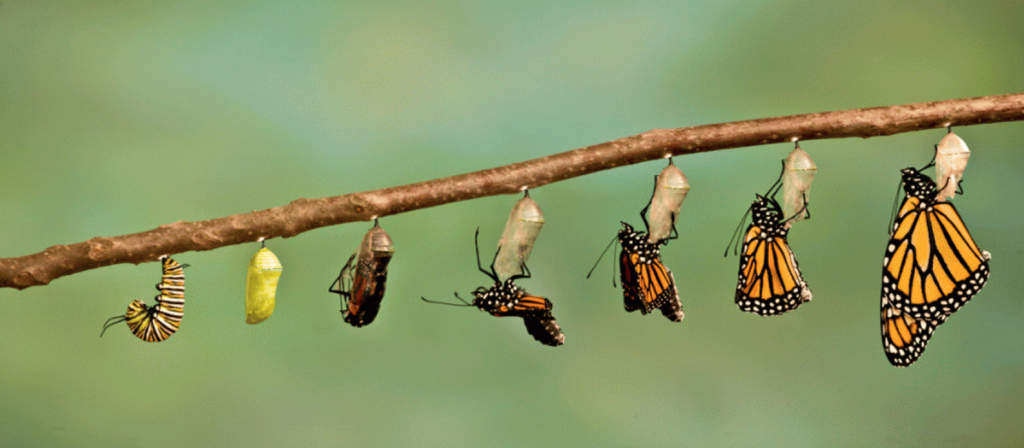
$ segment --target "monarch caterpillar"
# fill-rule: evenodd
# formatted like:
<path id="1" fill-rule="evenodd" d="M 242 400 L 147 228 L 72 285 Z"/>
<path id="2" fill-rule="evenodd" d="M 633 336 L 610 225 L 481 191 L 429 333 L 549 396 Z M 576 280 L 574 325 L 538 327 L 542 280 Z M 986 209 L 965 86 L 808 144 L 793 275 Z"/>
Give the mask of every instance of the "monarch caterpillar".
<path id="1" fill-rule="evenodd" d="M 782 206 L 783 216 L 792 216 L 785 225 L 790 228 L 795 222 L 808 218 L 810 214 L 806 207 L 806 203 L 809 199 L 811 184 L 814 179 L 817 169 L 816 165 L 810 155 L 799 146 L 797 141 L 795 147 L 783 162 L 784 173 L 782 179 L 783 202 Z"/>
<path id="2" fill-rule="evenodd" d="M 156 289 L 161 293 L 155 297 L 156 303 L 151 309 L 141 300 L 135 300 L 129 304 L 127 311 L 124 315 L 113 317 L 107 320 L 103 327 L 102 336 L 106 329 L 121 322 L 126 322 L 131 332 L 139 338 L 147 342 L 159 342 L 165 340 L 177 331 L 183 316 L 185 300 L 184 296 L 185 286 L 185 278 L 183 269 L 189 265 L 181 265 L 166 255 L 160 257 L 162 264 L 162 281 L 156 285 Z"/>
<path id="3" fill-rule="evenodd" d="M 965 142 L 948 127 L 948 132 L 935 147 L 935 165 L 936 177 L 940 184 L 940 190 L 936 195 L 937 200 L 951 199 L 957 191 L 970 156 L 970 152 Z"/>
<path id="4" fill-rule="evenodd" d="M 521 273 L 510 277 L 502 282 L 495 271 L 495 264 L 493 260 L 489 271 L 483 268 L 480 260 L 478 238 L 480 229 L 477 229 L 475 240 L 478 269 L 495 282 L 490 288 L 479 287 L 473 292 L 474 298 L 471 303 L 454 294 L 461 303 L 436 302 L 421 297 L 424 302 L 456 306 L 473 306 L 496 317 L 522 317 L 528 333 L 537 341 L 549 346 L 559 346 L 564 344 L 565 337 L 552 314 L 553 304 L 546 298 L 531 295 L 514 283 L 516 279 L 532 277 L 525 264 L 521 265 Z"/>
<path id="5" fill-rule="evenodd" d="M 391 239 L 375 218 L 374 225 L 365 235 L 360 245 L 341 270 L 338 277 L 329 288 L 329 292 L 339 294 L 341 309 L 345 322 L 355 327 L 360 327 L 372 323 L 378 313 L 385 290 L 389 263 L 394 253 L 394 247 Z"/>
<path id="6" fill-rule="evenodd" d="M 654 190 L 650 203 L 641 213 L 643 217 L 649 209 L 650 219 L 647 223 L 648 233 L 648 243 L 655 244 L 669 240 L 671 233 L 678 218 L 682 203 L 690 190 L 690 186 L 686 177 L 670 158 L 667 166 L 656 176 Z"/>
<path id="7" fill-rule="evenodd" d="M 543 214 L 539 206 L 529 195 L 526 189 L 524 197 L 515 204 L 510 214 L 503 232 L 498 244 L 499 249 L 495 259 L 495 271 L 500 279 L 506 279 L 516 274 L 526 262 L 530 255 L 536 238 L 545 223 Z"/>
<path id="8" fill-rule="evenodd" d="M 952 203 L 937 199 L 938 192 L 934 181 L 914 167 L 901 170 L 905 197 L 894 220 L 893 232 L 886 248 L 883 264 L 881 303 L 881 319 L 883 346 L 887 357 L 894 366 L 908 366 L 918 359 L 923 352 L 928 339 L 936 328 L 980 291 L 987 281 L 989 274 L 988 262 L 991 258 L 990 252 L 979 250 Z"/>
<path id="9" fill-rule="evenodd" d="M 253 256 L 248 266 L 245 295 L 246 323 L 255 325 L 262 322 L 271 316 L 275 308 L 276 291 L 282 271 L 282 265 L 278 259 L 265 245 Z"/>
<path id="10" fill-rule="evenodd" d="M 752 215 L 752 221 L 744 233 L 735 302 L 742 311 L 754 313 L 763 316 L 780 315 L 795 309 L 812 298 L 812 294 L 800 271 L 794 254 L 788 245 L 787 236 L 789 223 L 793 218 L 782 221 L 782 208 L 774 198 L 781 186 L 781 178 L 769 190 L 764 197 L 758 194 L 747 212 Z M 803 210 L 799 210 L 795 216 L 801 215 L 808 205 L 804 196 Z M 745 214 L 737 233 L 745 220 Z"/>

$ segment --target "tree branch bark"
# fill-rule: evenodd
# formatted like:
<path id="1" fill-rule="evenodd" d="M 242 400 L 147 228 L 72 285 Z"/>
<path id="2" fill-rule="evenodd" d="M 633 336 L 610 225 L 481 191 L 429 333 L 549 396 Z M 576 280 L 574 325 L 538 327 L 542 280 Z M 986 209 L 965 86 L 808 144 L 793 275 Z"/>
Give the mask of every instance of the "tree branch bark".
<path id="1" fill-rule="evenodd" d="M 799 140 L 880 136 L 942 127 L 1024 120 L 1024 94 L 1004 95 L 797 115 L 673 129 L 656 129 L 640 134 L 536 159 L 475 172 L 401 186 L 318 199 L 298 199 L 284 206 L 198 222 L 174 222 L 145 232 L 115 237 L 97 237 L 75 244 L 53 246 L 39 253 L 19 257 L 0 259 L 0 286 L 21 289 L 46 284 L 59 277 L 114 264 L 152 262 L 164 254 L 210 250 L 225 246 L 253 242 L 259 238 L 290 237 L 316 228 L 392 215 L 469 199 L 502 194 L 516 194 L 524 187 L 534 188 L 578 176 L 673 155 L 678 155 Z"/>

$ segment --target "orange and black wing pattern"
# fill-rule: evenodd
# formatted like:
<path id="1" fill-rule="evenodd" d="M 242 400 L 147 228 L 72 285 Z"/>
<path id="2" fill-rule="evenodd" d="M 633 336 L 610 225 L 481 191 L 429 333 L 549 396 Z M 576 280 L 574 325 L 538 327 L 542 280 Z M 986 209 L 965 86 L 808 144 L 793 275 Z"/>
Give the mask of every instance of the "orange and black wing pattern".
<path id="1" fill-rule="evenodd" d="M 903 185 L 906 195 L 896 216 L 892 235 L 887 245 L 883 265 L 881 300 L 881 322 L 883 346 L 886 355 L 892 365 L 899 367 L 909 366 L 921 356 L 929 339 L 937 327 L 972 298 L 986 283 L 990 272 L 988 266 L 990 254 L 978 248 L 952 203 L 936 200 L 935 181 L 913 168 L 902 169 Z"/>
<path id="2" fill-rule="evenodd" d="M 668 306 L 674 311 L 679 307 L 679 298 L 671 273 L 661 262 L 658 244 L 650 244 L 645 233 L 637 232 L 627 224 L 623 223 L 625 228 L 619 231 L 619 242 L 622 247 L 620 259 L 620 279 L 623 285 L 624 307 L 628 313 L 639 309 L 643 315 L 654 310 Z"/>
<path id="3" fill-rule="evenodd" d="M 759 195 L 751 207 L 753 221 L 747 230 L 743 242 L 735 303 L 742 311 L 754 313 L 763 316 L 779 315 L 794 310 L 803 303 L 811 300 L 812 294 L 803 278 L 795 257 L 787 242 L 787 230 L 780 223 L 780 210 L 776 202 Z"/>
<path id="4" fill-rule="evenodd" d="M 537 341 L 550 346 L 558 346 L 563 344 L 565 339 L 551 312 L 553 305 L 548 299 L 531 295 L 515 284 L 511 278 L 502 283 L 496 283 L 490 288 L 485 290 L 481 288 L 476 292 L 472 305 L 497 317 L 506 317 L 511 316 L 523 318 L 528 332 Z"/>
<path id="5" fill-rule="evenodd" d="M 935 184 L 931 179 L 912 168 L 903 170 L 904 189 L 908 193 L 897 214 L 884 259 L 882 294 L 894 307 L 915 318 L 930 320 L 948 316 L 965 304 L 984 286 L 989 275 L 988 261 L 990 257 L 989 253 L 978 248 L 953 205 L 948 202 L 935 200 Z"/>
<path id="6" fill-rule="evenodd" d="M 918 359 L 924 351 L 927 343 L 937 327 L 945 321 L 946 317 L 941 317 L 933 321 L 914 318 L 896 308 L 883 296 L 881 308 L 881 328 L 884 351 L 891 364 L 898 367 L 905 367 L 910 365 Z"/>

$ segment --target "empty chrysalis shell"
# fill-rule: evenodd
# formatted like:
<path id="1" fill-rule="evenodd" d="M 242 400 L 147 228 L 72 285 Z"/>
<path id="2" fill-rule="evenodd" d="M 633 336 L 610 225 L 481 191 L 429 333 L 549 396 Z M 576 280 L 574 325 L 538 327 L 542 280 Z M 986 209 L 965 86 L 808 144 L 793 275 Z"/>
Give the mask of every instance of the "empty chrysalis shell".
<path id="1" fill-rule="evenodd" d="M 679 168 L 674 165 L 670 160 L 669 165 L 656 177 L 655 188 L 649 207 L 648 238 L 648 243 L 655 244 L 668 238 L 674 224 L 678 219 L 681 205 L 688 193 L 690 186 L 686 177 Z"/>
<path id="2" fill-rule="evenodd" d="M 936 148 L 935 165 L 937 186 L 940 189 L 936 197 L 939 200 L 951 199 L 958 188 L 958 183 L 962 178 L 963 173 L 967 165 L 970 153 L 964 141 L 950 130 L 940 141 Z"/>
<path id="3" fill-rule="evenodd" d="M 782 179 L 783 203 L 783 219 L 794 218 L 785 225 L 789 226 L 798 221 L 805 219 L 809 214 L 806 209 L 806 201 L 809 201 L 810 189 L 817 170 L 816 165 L 808 153 L 801 149 L 797 143 L 795 148 L 784 161 L 784 171 Z"/>
<path id="4" fill-rule="evenodd" d="M 257 324 L 269 318 L 274 311 L 275 305 L 276 290 L 282 270 L 282 266 L 277 257 L 268 249 L 264 247 L 257 252 L 251 260 L 248 269 L 245 298 L 246 304 L 246 324 Z"/>
<path id="5" fill-rule="evenodd" d="M 516 203 L 510 214 L 498 245 L 500 249 L 495 258 L 495 271 L 501 282 L 514 275 L 522 273 L 522 267 L 530 256 L 536 238 L 545 222 L 543 214 L 538 204 L 530 197 L 528 193 Z"/>

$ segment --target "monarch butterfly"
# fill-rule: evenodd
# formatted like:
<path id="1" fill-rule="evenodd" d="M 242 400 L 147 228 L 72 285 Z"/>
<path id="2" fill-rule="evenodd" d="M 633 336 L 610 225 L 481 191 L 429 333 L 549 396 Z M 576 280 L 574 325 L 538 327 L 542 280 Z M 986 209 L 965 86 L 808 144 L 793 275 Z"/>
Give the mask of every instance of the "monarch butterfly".
<path id="1" fill-rule="evenodd" d="M 620 279 L 623 286 L 624 306 L 628 313 L 639 309 L 644 316 L 656 309 L 661 309 L 666 317 L 675 322 L 681 321 L 684 316 L 681 310 L 681 304 L 675 284 L 674 277 L 661 261 L 659 244 L 650 244 L 645 233 L 635 231 L 629 224 L 622 222 L 623 227 L 618 234 L 618 240 L 622 248 L 620 259 Z"/>
<path id="2" fill-rule="evenodd" d="M 499 242 L 499 250 L 495 258 L 495 272 L 500 279 L 506 279 L 518 273 L 521 265 L 525 264 L 531 253 L 535 241 L 545 222 L 543 214 L 539 206 L 529 195 L 526 189 L 524 197 L 515 204 L 511 212 Z"/>
<path id="3" fill-rule="evenodd" d="M 454 294 L 462 304 L 432 301 L 421 297 L 424 302 L 457 306 L 474 306 L 496 317 L 506 317 L 511 316 L 522 317 L 528 332 L 537 341 L 549 346 L 559 346 L 564 344 L 565 337 L 552 314 L 553 304 L 546 298 L 531 295 L 514 283 L 516 279 L 532 277 L 525 264 L 521 265 L 521 273 L 510 277 L 503 282 L 499 278 L 492 261 L 489 271 L 484 269 L 480 261 L 478 239 L 479 229 L 476 231 L 476 250 L 478 269 L 495 282 L 490 288 L 479 287 L 473 292 L 474 298 L 471 303 Z"/>
<path id="4" fill-rule="evenodd" d="M 639 309 L 644 316 L 656 309 L 660 309 L 665 317 L 674 322 L 681 322 L 685 316 L 672 273 L 661 261 L 659 246 L 679 237 L 675 225 L 676 216 L 690 186 L 682 172 L 671 163 L 655 179 L 655 187 L 650 203 L 639 213 L 649 232 L 654 224 L 666 228 L 661 231 L 664 237 L 652 243 L 649 233 L 639 232 L 625 222 L 621 222 L 624 228 L 619 230 L 617 238 L 622 250 L 619 260 L 620 278 L 623 288 L 624 309 L 629 313 Z M 588 274 L 588 279 L 607 251 L 617 240 L 613 239 Z M 651 209 L 652 222 L 647 220 L 647 209 Z"/>
<path id="5" fill-rule="evenodd" d="M 937 326 L 971 299 L 985 284 L 989 275 L 988 261 L 991 257 L 990 252 L 979 250 L 952 203 L 936 199 L 938 192 L 934 181 L 914 167 L 901 170 L 905 197 L 894 220 L 893 231 L 887 246 L 883 263 L 881 302 L 883 346 L 892 365 L 907 366 L 914 362 L 923 351 L 928 338 Z M 911 331 L 896 333 L 892 316 L 901 317 Z M 929 331 L 913 330 L 912 323 L 918 323 Z"/>
<path id="6" fill-rule="evenodd" d="M 189 265 L 182 265 L 165 255 L 160 257 L 163 272 L 162 281 L 155 286 L 161 293 L 155 297 L 157 304 L 150 308 L 141 300 L 135 300 L 129 304 L 127 311 L 124 315 L 110 318 L 104 325 L 101 338 L 106 329 L 120 322 L 124 321 L 135 336 L 147 342 L 159 342 L 165 340 L 176 332 L 180 325 L 184 310 L 184 302 L 185 278 L 183 269 Z"/>
<path id="7" fill-rule="evenodd" d="M 895 219 L 892 235 L 887 246 L 884 259 L 882 294 L 894 307 L 916 319 L 934 320 L 940 316 L 947 317 L 969 301 L 984 285 L 989 275 L 988 262 L 991 256 L 988 252 L 979 250 L 954 206 L 950 202 L 936 200 L 936 185 L 931 179 L 914 168 L 902 169 L 902 182 L 906 195 Z"/>
<path id="8" fill-rule="evenodd" d="M 341 312 L 344 316 L 344 321 L 355 327 L 360 327 L 372 323 L 378 313 L 385 290 L 389 263 L 394 253 L 394 246 L 389 236 L 375 219 L 375 224 L 364 237 L 358 249 L 349 259 L 329 288 L 329 292 L 338 294 L 341 302 Z"/>
<path id="9" fill-rule="evenodd" d="M 272 315 L 276 302 L 276 291 L 282 271 L 282 266 L 279 260 L 270 250 L 266 248 L 264 243 L 262 248 L 254 255 L 249 264 L 248 268 L 245 294 L 246 316 L 245 323 L 254 325 L 261 323 Z M 260 238 L 259 242 L 263 243 L 263 238 Z"/>
<path id="10" fill-rule="evenodd" d="M 787 236 L 788 230 L 785 225 L 789 220 L 782 221 L 782 209 L 774 197 L 780 186 L 780 181 L 776 181 L 765 196 L 758 195 L 748 210 L 753 218 L 745 233 L 741 254 L 738 283 L 735 302 L 742 311 L 754 313 L 763 316 L 779 315 L 794 310 L 803 303 L 811 300 L 812 294 L 803 278 L 794 254 L 788 245 Z M 800 210 L 795 216 L 802 214 L 807 206 L 805 198 L 804 210 Z"/>

